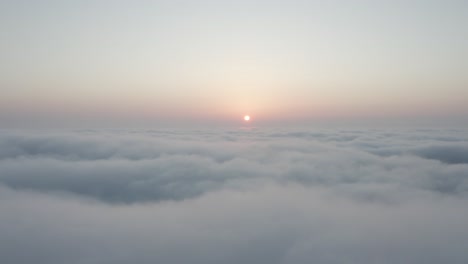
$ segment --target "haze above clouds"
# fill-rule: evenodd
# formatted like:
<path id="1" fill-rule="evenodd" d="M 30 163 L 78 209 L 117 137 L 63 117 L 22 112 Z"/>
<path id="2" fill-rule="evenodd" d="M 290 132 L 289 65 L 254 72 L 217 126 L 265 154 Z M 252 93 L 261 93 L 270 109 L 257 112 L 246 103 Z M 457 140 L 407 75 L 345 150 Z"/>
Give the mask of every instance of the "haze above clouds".
<path id="1" fill-rule="evenodd" d="M 0 131 L 0 254 L 2 263 L 287 263 L 466 263 L 468 256 L 468 130 L 454 130 L 301 129 L 252 129 L 186 131 L 176 130 L 85 130 L 62 132 Z"/>
<path id="2" fill-rule="evenodd" d="M 2 0 L 0 4 L 0 122 L 2 128 L 98 127 L 147 127 L 157 124 L 163 127 L 178 125 L 195 126 L 199 124 L 229 126 L 236 125 L 243 115 L 249 114 L 262 125 L 281 125 L 292 123 L 298 126 L 320 122 L 380 122 L 386 124 L 395 120 L 405 124 L 432 125 L 455 125 L 468 122 L 468 81 L 466 71 L 468 67 L 468 2 L 463 0 L 407 0 L 403 1 L 347 0 L 316 1 L 312 0 L 236 0 L 194 0 L 115 1 Z"/>

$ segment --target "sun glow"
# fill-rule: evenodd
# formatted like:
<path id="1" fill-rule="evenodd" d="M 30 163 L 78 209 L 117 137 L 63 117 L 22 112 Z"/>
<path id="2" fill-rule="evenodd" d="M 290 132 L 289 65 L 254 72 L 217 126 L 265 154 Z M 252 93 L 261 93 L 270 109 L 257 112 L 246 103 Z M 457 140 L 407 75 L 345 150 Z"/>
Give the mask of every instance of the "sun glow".
<path id="1" fill-rule="evenodd" d="M 244 117 L 244 121 L 249 121 L 250 120 L 250 116 L 249 115 L 245 115 Z"/>

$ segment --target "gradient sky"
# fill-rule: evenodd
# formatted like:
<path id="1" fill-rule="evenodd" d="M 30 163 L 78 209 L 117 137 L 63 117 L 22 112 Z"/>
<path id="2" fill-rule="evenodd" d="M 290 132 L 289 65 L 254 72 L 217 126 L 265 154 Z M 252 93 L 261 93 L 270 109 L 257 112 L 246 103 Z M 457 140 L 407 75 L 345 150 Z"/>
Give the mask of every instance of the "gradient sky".
<path id="1" fill-rule="evenodd" d="M 4 1 L 0 0 L 0 127 L 33 126 L 102 126 L 125 125 L 152 126 L 160 124 L 239 124 L 244 114 L 251 114 L 253 122 L 279 124 L 294 123 L 301 124 L 331 121 L 381 121 L 400 120 L 408 122 L 423 120 L 436 123 L 451 122 L 467 122 L 468 112 L 468 1 L 311 1 L 238 0 L 172 1 Z"/>

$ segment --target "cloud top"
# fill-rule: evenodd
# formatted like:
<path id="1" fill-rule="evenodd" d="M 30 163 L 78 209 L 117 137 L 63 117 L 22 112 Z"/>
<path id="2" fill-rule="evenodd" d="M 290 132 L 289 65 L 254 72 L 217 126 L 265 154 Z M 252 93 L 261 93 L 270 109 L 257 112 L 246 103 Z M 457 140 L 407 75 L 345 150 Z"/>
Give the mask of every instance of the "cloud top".
<path id="1" fill-rule="evenodd" d="M 230 263 L 461 263 L 466 263 L 468 239 L 468 161 L 468 132 L 457 130 L 299 130 L 255 129 L 251 130 L 201 130 L 197 131 L 143 130 L 48 132 L 0 132 L 0 231 L 0 260 L 4 263 Z"/>

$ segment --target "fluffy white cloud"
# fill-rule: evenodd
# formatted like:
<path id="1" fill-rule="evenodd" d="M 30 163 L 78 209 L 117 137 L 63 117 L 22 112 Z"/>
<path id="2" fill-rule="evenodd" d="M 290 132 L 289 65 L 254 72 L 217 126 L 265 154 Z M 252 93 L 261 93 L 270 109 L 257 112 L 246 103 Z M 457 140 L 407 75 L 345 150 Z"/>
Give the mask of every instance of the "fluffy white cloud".
<path id="1" fill-rule="evenodd" d="M 468 134 L 461 130 L 444 131 L 436 130 L 300 130 L 294 131 L 266 129 L 251 130 L 163 131 L 81 131 L 56 133 L 0 132 L 0 259 L 2 263 L 294 263 L 465 263 L 468 259 Z"/>

